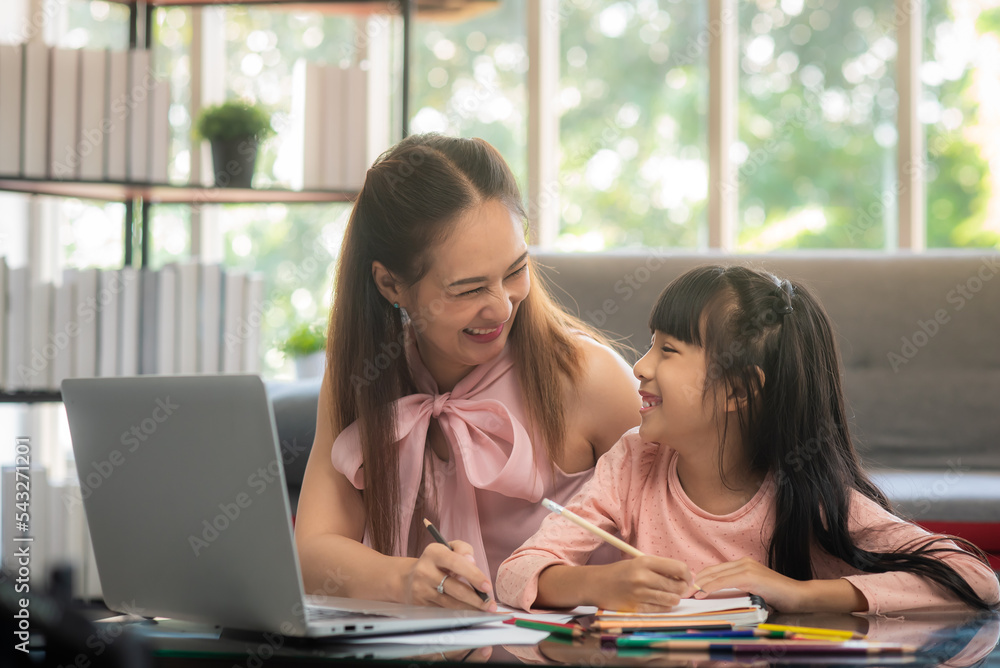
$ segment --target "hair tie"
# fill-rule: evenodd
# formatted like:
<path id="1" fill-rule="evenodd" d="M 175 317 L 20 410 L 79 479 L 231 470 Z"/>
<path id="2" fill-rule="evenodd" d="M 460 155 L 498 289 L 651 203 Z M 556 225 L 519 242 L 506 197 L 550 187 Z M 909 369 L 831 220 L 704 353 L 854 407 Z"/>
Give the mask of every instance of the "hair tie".
<path id="1" fill-rule="evenodd" d="M 774 295 L 776 299 L 776 303 L 773 308 L 774 312 L 781 316 L 785 316 L 792 313 L 794 310 L 792 303 L 792 299 L 794 296 L 794 288 L 789 280 L 783 279 L 778 285 Z"/>

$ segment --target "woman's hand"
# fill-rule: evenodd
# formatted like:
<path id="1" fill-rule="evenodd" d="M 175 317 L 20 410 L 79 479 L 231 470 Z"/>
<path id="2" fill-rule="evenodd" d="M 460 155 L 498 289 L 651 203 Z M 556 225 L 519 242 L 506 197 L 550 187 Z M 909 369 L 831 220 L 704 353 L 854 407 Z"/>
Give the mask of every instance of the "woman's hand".
<path id="1" fill-rule="evenodd" d="M 695 581 L 705 592 L 711 593 L 722 589 L 733 588 L 761 596 L 771 606 L 778 610 L 788 612 L 845 612 L 864 611 L 868 608 L 867 599 L 848 581 L 843 579 L 799 581 L 780 574 L 747 556 L 738 560 L 706 567 L 697 574 Z"/>
<path id="2" fill-rule="evenodd" d="M 695 590 L 691 573 L 684 562 L 664 557 L 645 556 L 625 560 L 599 567 L 598 576 L 596 581 L 594 603 L 604 609 L 644 612 L 661 611 L 677 605 L 680 599 L 691 595 Z"/>
<path id="3" fill-rule="evenodd" d="M 472 547 L 467 543 L 458 540 L 449 542 L 454 551 L 441 544 L 435 543 L 428 545 L 417 560 L 409 560 L 402 579 L 402 599 L 405 604 L 435 606 L 448 608 L 481 610 L 495 612 L 496 606 L 490 581 L 474 563 Z M 474 583 L 476 587 L 491 597 L 484 603 L 468 583 Z M 439 593 L 437 589 L 442 580 L 444 593 Z"/>

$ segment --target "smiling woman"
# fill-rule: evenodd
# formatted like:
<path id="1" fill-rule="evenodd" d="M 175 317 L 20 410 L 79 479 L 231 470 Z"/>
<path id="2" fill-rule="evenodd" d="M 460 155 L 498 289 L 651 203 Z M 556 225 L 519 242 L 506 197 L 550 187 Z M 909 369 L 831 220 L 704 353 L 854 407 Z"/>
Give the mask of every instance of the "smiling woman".
<path id="1" fill-rule="evenodd" d="M 310 592 L 453 607 L 494 608 L 493 600 L 481 601 L 469 584 L 491 595 L 497 565 L 537 529 L 545 512 L 540 499 L 567 500 L 591 477 L 597 458 L 638 421 L 638 395 L 628 367 L 595 330 L 557 308 L 533 268 L 525 239 L 525 214 L 514 176 L 496 149 L 483 140 L 417 134 L 385 153 L 369 170 L 346 230 L 336 276 L 335 298 L 330 318 L 326 373 L 321 390 L 316 433 L 299 500 L 296 535 L 305 583 Z M 451 540 L 453 551 L 433 541 L 420 520 L 427 517 Z M 324 587 L 336 572 L 337 592 Z"/>

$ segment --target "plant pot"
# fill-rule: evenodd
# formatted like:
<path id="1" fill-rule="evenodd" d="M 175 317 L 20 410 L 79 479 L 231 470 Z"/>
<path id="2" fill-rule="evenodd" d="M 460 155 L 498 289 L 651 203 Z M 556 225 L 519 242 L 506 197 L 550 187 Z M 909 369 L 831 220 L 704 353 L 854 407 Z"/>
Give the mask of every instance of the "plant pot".
<path id="1" fill-rule="evenodd" d="M 251 188 L 252 181 L 258 149 L 257 137 L 252 136 L 228 140 L 211 140 L 215 187 L 230 187 Z"/>
<path id="2" fill-rule="evenodd" d="M 296 377 L 301 380 L 304 379 L 322 377 L 325 369 L 326 356 L 324 351 L 319 351 L 305 356 L 295 358 Z"/>

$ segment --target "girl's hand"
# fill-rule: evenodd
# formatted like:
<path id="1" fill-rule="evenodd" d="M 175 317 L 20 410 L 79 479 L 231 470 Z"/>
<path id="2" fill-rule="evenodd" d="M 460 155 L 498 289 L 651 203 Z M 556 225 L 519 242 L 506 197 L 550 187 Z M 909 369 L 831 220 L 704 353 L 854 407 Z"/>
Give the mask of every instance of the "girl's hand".
<path id="1" fill-rule="evenodd" d="M 697 574 L 695 581 L 700 588 L 708 593 L 724 589 L 733 588 L 763 597 L 767 604 L 781 611 L 800 611 L 805 595 L 807 583 L 783 576 L 747 556 L 738 560 L 706 567 Z"/>
<path id="2" fill-rule="evenodd" d="M 596 581 L 594 603 L 604 609 L 649 612 L 666 610 L 678 604 L 681 598 L 692 595 L 695 589 L 690 571 L 684 562 L 664 557 L 645 556 L 628 559 L 600 567 L 599 576 Z"/>
<path id="3" fill-rule="evenodd" d="M 410 559 L 402 575 L 402 601 L 407 604 L 443 607 L 447 608 L 480 610 L 495 612 L 496 606 L 489 578 L 474 564 L 472 547 L 467 543 L 458 540 L 449 542 L 454 551 L 441 544 L 435 543 L 428 545 L 417 560 Z M 484 603 L 468 584 L 472 583 L 491 597 Z M 444 594 L 436 590 L 444 578 Z"/>

